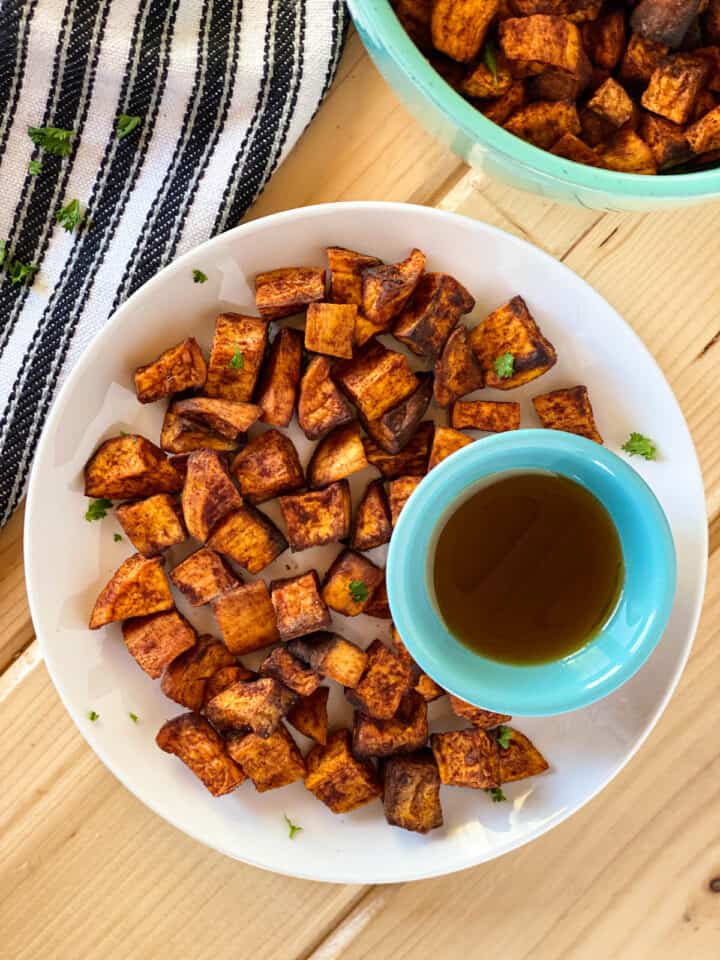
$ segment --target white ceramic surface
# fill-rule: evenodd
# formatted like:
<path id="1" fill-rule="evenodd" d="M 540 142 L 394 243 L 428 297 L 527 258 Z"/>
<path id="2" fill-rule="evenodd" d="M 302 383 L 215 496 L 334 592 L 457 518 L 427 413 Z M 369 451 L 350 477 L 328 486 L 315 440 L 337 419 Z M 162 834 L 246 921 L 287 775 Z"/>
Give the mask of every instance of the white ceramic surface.
<path id="1" fill-rule="evenodd" d="M 538 249 L 482 223 L 419 206 L 351 202 L 303 209 L 252 222 L 214 239 L 170 265 L 130 299 L 84 353 L 56 401 L 37 452 L 28 499 L 25 534 L 27 582 L 33 619 L 49 671 L 69 712 L 94 751 L 129 789 L 161 816 L 205 844 L 260 867 L 311 879 L 354 883 L 391 882 L 440 875 L 488 860 L 527 842 L 561 822 L 605 786 L 639 747 L 665 706 L 686 661 L 699 616 L 706 571 L 706 518 L 700 472 L 688 429 L 667 383 L 643 345 L 611 307 L 574 273 Z M 616 694 L 590 708 L 560 717 L 517 721 L 550 759 L 551 773 L 505 787 L 508 803 L 492 803 L 484 792 L 442 787 L 445 826 L 423 838 L 386 825 L 379 801 L 346 816 L 334 816 L 299 784 L 259 796 L 248 782 L 232 795 L 214 800 L 177 759 L 158 751 L 153 738 L 162 722 L 182 709 L 167 699 L 126 653 L 118 624 L 93 633 L 85 627 L 96 594 L 130 550 L 126 540 L 114 543 L 115 519 L 86 523 L 81 468 L 99 442 L 125 428 L 158 439 L 164 404 L 139 406 L 132 390 L 132 369 L 190 334 L 209 347 L 215 315 L 224 310 L 254 312 L 253 277 L 259 271 L 287 265 L 324 263 L 323 247 L 333 244 L 371 252 L 391 262 L 418 245 L 428 254 L 428 269 L 452 272 L 477 298 L 474 321 L 516 293 L 521 294 L 558 351 L 560 361 L 548 375 L 511 395 L 522 402 L 524 426 L 537 425 L 529 400 L 533 394 L 582 382 L 588 386 L 601 432 L 610 448 L 617 451 L 632 429 L 657 439 L 662 455 L 656 463 L 633 458 L 632 463 L 652 487 L 669 517 L 677 549 L 679 576 L 677 597 L 666 636 L 641 672 Z M 279 576 L 317 566 L 322 574 L 338 547 L 282 556 L 263 576 Z M 363 641 L 390 633 L 386 622 L 336 617 L 336 626 L 350 638 Z M 458 726 L 443 699 L 430 706 L 431 728 Z M 214 630 L 211 615 L 203 607 L 189 613 L 197 628 Z M 331 691 L 331 713 L 335 720 L 348 715 L 339 690 Z M 290 432 L 306 461 L 310 447 L 293 420 Z M 304 829 L 290 842 L 283 813 Z M 352 478 L 355 498 L 374 470 Z M 199 267 L 209 277 L 207 284 L 193 284 L 191 270 Z M 189 550 L 185 547 L 172 552 L 170 566 Z M 101 714 L 96 724 L 86 719 L 88 709 Z M 277 504 L 263 507 L 276 519 Z M 484 397 L 510 399 L 486 390 Z"/>

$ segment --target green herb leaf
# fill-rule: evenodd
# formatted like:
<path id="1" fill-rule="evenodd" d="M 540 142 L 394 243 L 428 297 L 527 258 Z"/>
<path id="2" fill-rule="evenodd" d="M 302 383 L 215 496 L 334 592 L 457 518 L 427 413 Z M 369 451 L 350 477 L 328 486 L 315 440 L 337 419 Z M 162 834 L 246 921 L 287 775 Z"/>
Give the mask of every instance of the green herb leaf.
<path id="1" fill-rule="evenodd" d="M 6 272 L 12 284 L 31 283 L 32 279 L 39 268 L 32 264 L 25 264 L 15 258 L 7 263 Z"/>
<path id="2" fill-rule="evenodd" d="M 192 274 L 194 283 L 205 283 L 208 279 L 206 274 L 202 271 L 198 269 L 193 269 Z"/>
<path id="3" fill-rule="evenodd" d="M 229 363 L 229 367 L 235 369 L 244 369 L 244 359 L 243 355 L 240 351 L 236 349 L 232 358 Z"/>
<path id="4" fill-rule="evenodd" d="M 92 722 L 95 722 L 99 719 L 100 715 L 94 710 L 90 710 L 87 714 L 88 719 Z"/>
<path id="5" fill-rule="evenodd" d="M 42 163 L 37 160 L 31 160 L 28 164 L 28 170 L 29 174 L 35 176 L 39 175 L 42 171 Z"/>
<path id="6" fill-rule="evenodd" d="M 293 823 L 287 815 L 288 814 L 284 814 L 284 819 L 288 827 L 289 839 L 294 839 L 295 835 L 299 832 L 303 830 L 303 828 Z"/>
<path id="7" fill-rule="evenodd" d="M 637 432 L 631 432 L 629 438 L 621 448 L 631 456 L 638 455 L 643 457 L 647 460 L 657 460 L 657 448 L 654 442 L 649 438 Z"/>
<path id="8" fill-rule="evenodd" d="M 3 264 L 5 259 L 7 248 L 7 241 L 4 240 L 0 240 L 0 268 Z"/>
<path id="9" fill-rule="evenodd" d="M 512 737 L 512 729 L 502 724 L 498 729 L 497 741 L 500 747 L 505 750 L 509 747 Z"/>
<path id="10" fill-rule="evenodd" d="M 351 598 L 354 602 L 361 603 L 368 599 L 369 593 L 367 586 L 362 580 L 351 580 L 348 587 Z"/>
<path id="11" fill-rule="evenodd" d="M 496 374 L 499 378 L 504 379 L 510 378 L 514 372 L 514 358 L 511 352 L 506 352 L 495 359 L 493 366 Z"/>
<path id="12" fill-rule="evenodd" d="M 55 219 L 66 231 L 71 232 L 82 225 L 85 219 L 86 213 L 82 211 L 79 200 L 75 199 L 70 201 L 55 214 Z"/>
<path id="13" fill-rule="evenodd" d="M 71 152 L 72 146 L 70 142 L 74 135 L 74 131 L 48 126 L 50 127 L 28 127 L 28 134 L 34 143 L 49 153 L 61 157 L 66 156 Z"/>
<path id="14" fill-rule="evenodd" d="M 133 712 L 130 712 L 129 715 L 130 719 L 135 723 L 136 723 L 140 720 L 139 719 L 138 715 Z"/>
<path id="15" fill-rule="evenodd" d="M 507 800 L 507 798 L 500 787 L 495 787 L 488 790 L 489 793 L 493 802 L 503 802 Z"/>
<path id="16" fill-rule="evenodd" d="M 143 119 L 139 116 L 129 115 L 121 113 L 118 118 L 116 128 L 116 135 L 119 140 L 123 139 L 135 130 L 140 124 Z"/>
<path id="17" fill-rule="evenodd" d="M 492 40 L 488 39 L 485 44 L 483 54 L 483 61 L 485 65 L 492 74 L 495 88 L 498 86 L 498 80 L 496 54 L 495 48 Z"/>
<path id="18" fill-rule="evenodd" d="M 102 498 L 91 501 L 85 514 L 86 521 L 93 521 L 103 519 L 107 514 L 107 510 L 112 508 L 112 501 L 105 498 Z"/>
<path id="19" fill-rule="evenodd" d="M 119 542 L 123 540 L 123 538 L 119 533 L 115 533 L 114 532 L 113 537 L 114 542 Z"/>

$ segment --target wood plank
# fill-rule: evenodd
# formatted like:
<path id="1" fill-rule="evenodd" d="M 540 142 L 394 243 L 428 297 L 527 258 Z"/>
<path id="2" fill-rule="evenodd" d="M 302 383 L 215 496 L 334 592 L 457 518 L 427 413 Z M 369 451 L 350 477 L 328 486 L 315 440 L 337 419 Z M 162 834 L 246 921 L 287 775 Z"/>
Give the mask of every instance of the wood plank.
<path id="1" fill-rule="evenodd" d="M 12 662 L 34 639 L 34 630 L 30 617 L 25 586 L 22 538 L 24 515 L 24 503 L 16 511 L 4 528 L 0 532 L 0 675 Z"/>
<path id="2" fill-rule="evenodd" d="M 18 960 L 33 960 L 37 957 L 102 957 L 106 960 L 145 957 L 161 960 L 191 955 L 196 960 L 262 956 L 282 960 L 307 955 L 332 929 L 364 892 L 362 887 L 329 885 L 289 879 L 252 868 L 210 851 L 164 822 L 126 791 L 90 751 L 57 698 L 44 666 L 38 666 L 0 705 L 3 748 L 0 757 L 0 830 L 3 868 L 0 872 L 1 956 Z"/>

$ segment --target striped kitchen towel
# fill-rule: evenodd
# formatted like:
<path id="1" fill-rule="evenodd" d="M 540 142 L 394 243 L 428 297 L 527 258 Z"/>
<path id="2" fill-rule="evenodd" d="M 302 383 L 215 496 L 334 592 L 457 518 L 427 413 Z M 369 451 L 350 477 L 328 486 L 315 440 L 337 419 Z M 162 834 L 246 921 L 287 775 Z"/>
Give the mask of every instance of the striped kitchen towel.
<path id="1" fill-rule="evenodd" d="M 312 117 L 334 76 L 347 24 L 343 0 L 0 0 L 0 413 L 0 525 L 6 521 L 24 493 L 33 454 L 54 395 L 82 351 L 119 304 L 172 259 L 210 236 L 237 224 Z"/>

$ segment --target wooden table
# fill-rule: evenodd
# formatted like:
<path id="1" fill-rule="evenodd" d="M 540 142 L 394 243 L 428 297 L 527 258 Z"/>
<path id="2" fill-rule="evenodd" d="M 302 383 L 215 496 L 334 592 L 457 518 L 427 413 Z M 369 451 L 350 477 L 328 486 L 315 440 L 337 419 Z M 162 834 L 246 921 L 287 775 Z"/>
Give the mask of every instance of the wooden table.
<path id="1" fill-rule="evenodd" d="M 484 180 L 429 138 L 393 97 L 353 36 L 350 41 L 336 83 L 308 132 L 253 210 L 254 217 L 297 205 L 342 199 L 391 199 L 433 204 L 493 223 L 539 244 L 589 280 L 634 326 L 666 373 L 690 423 L 704 470 L 711 535 L 710 574 L 704 614 L 690 663 L 669 708 L 645 746 L 612 785 L 573 818 L 532 844 L 497 861 L 446 878 L 389 887 L 333 886 L 288 879 L 239 864 L 206 849 L 163 822 L 126 791 L 89 750 L 62 707 L 38 655 L 24 592 L 20 510 L 0 536 L 0 952 L 1 960 L 153 958 L 311 960 L 456 957 L 549 960 L 716 960 L 720 954 L 720 695 L 720 309 L 719 207 L 711 206 L 653 215 L 623 215 L 560 207 Z"/>

